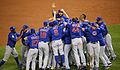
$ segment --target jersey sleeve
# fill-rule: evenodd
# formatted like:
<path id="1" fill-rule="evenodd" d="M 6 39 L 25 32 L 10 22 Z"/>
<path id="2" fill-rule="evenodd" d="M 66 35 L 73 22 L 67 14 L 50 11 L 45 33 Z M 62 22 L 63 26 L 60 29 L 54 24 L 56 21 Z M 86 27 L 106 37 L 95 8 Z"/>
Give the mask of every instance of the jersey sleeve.
<path id="1" fill-rule="evenodd" d="M 67 18 L 68 19 L 64 14 L 62 17 L 65 21 L 66 22 L 67 22 Z"/>
<path id="2" fill-rule="evenodd" d="M 18 38 L 19 36 L 21 35 L 17 33 L 16 34 Z"/>

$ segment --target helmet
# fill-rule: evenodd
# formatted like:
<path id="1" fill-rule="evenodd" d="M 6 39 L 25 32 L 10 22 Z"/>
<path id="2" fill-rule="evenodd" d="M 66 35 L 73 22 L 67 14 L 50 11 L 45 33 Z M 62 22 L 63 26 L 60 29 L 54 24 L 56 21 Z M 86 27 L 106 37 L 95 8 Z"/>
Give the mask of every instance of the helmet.
<path id="1" fill-rule="evenodd" d="M 98 16 L 96 20 L 98 21 L 102 20 L 102 17 Z"/>
<path id="2" fill-rule="evenodd" d="M 13 26 L 11 26 L 10 29 L 12 31 L 14 31 L 16 28 Z"/>
<path id="3" fill-rule="evenodd" d="M 24 24 L 23 27 L 23 29 L 26 29 L 30 27 L 26 24 Z"/>

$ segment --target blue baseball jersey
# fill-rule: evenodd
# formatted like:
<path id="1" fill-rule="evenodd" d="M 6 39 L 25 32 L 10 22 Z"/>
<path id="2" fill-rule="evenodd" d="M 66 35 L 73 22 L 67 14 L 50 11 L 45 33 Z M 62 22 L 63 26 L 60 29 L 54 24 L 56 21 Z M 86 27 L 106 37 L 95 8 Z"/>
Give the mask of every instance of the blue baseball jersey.
<path id="1" fill-rule="evenodd" d="M 106 44 L 105 40 L 102 38 L 99 40 L 100 46 L 105 46 Z"/>
<path id="2" fill-rule="evenodd" d="M 82 30 L 79 24 L 77 23 L 73 23 L 71 24 L 67 24 L 67 26 L 70 30 L 70 33 L 71 39 L 78 38 L 80 38 L 82 35 Z"/>
<path id="3" fill-rule="evenodd" d="M 88 36 L 87 38 L 86 36 L 87 42 L 97 42 L 102 39 L 103 39 L 102 35 L 102 31 L 104 31 L 100 28 L 95 28 L 97 29 L 93 30 L 90 28 L 89 28 L 84 31 L 88 32 L 87 35 L 88 33 L 87 37 Z"/>
<path id="4" fill-rule="evenodd" d="M 64 32 L 64 35 L 62 39 L 63 39 L 64 44 L 71 44 L 71 39 L 70 32 L 69 28 L 66 28 L 66 30 L 62 32 Z"/>
<path id="5" fill-rule="evenodd" d="M 83 22 L 79 25 L 83 28 L 89 28 L 88 24 L 90 24 L 90 22 Z"/>
<path id="6" fill-rule="evenodd" d="M 29 30 L 28 32 L 24 32 L 21 38 L 23 38 L 21 40 L 23 45 L 25 45 L 25 39 L 24 38 L 31 35 L 31 32 Z"/>
<path id="7" fill-rule="evenodd" d="M 40 28 L 37 34 L 39 37 L 40 42 L 41 41 L 48 42 L 50 41 L 50 28 L 46 27 L 41 27 L 43 28 Z"/>
<path id="8" fill-rule="evenodd" d="M 95 22 L 99 25 L 100 28 L 104 28 L 105 29 L 102 33 L 103 37 L 104 37 L 108 34 L 108 30 L 105 23 L 103 22 L 99 23 Z"/>
<path id="9" fill-rule="evenodd" d="M 16 41 L 18 36 L 19 38 L 20 34 L 11 32 L 8 34 L 8 39 L 7 46 L 8 44 L 11 48 L 15 47 Z"/>
<path id="10" fill-rule="evenodd" d="M 88 29 L 89 28 L 89 24 L 90 25 L 92 24 L 89 22 L 85 22 L 87 21 L 83 22 L 79 25 L 83 28 Z M 86 37 L 87 37 L 88 33 L 87 35 L 87 32 L 82 31 L 82 35 Z"/>
<path id="11" fill-rule="evenodd" d="M 33 35 L 28 36 L 26 41 L 25 42 L 28 46 L 28 47 L 32 49 L 37 48 L 38 48 L 39 38 L 40 37 L 35 34 L 31 34 Z"/>
<path id="12" fill-rule="evenodd" d="M 64 26 L 59 26 L 57 25 L 53 27 L 50 29 L 51 40 L 53 41 L 54 40 L 58 40 L 62 38 L 63 34 L 63 30 Z"/>

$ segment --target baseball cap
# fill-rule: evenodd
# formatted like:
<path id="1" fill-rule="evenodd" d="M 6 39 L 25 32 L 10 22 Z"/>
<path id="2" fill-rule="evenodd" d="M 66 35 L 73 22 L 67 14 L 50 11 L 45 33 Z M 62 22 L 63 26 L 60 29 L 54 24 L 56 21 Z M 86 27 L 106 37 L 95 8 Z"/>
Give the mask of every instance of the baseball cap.
<path id="1" fill-rule="evenodd" d="M 11 26 L 10 29 L 12 31 L 16 29 L 14 26 Z"/>
<path id="2" fill-rule="evenodd" d="M 44 21 L 44 26 L 47 26 L 49 24 L 49 20 L 45 20 L 47 21 Z"/>
<path id="3" fill-rule="evenodd" d="M 102 17 L 98 16 L 96 20 L 98 21 L 102 20 Z"/>
<path id="4" fill-rule="evenodd" d="M 26 29 L 30 27 L 26 24 L 24 24 L 23 27 L 23 29 Z"/>
<path id="5" fill-rule="evenodd" d="M 35 33 L 35 29 L 33 28 L 31 28 L 31 33 Z"/>

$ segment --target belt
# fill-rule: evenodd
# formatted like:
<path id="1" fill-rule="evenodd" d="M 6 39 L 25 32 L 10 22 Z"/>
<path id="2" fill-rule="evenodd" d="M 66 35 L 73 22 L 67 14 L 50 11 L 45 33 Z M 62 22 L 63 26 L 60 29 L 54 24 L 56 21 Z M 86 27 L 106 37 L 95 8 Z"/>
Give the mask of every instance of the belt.
<path id="1" fill-rule="evenodd" d="M 32 49 L 39 49 L 37 48 L 29 48 Z"/>
<path id="2" fill-rule="evenodd" d="M 39 41 L 41 42 L 48 43 L 48 41 Z"/>
<path id="3" fill-rule="evenodd" d="M 94 44 L 98 43 L 98 41 L 96 42 L 89 42 L 93 44 Z"/>

